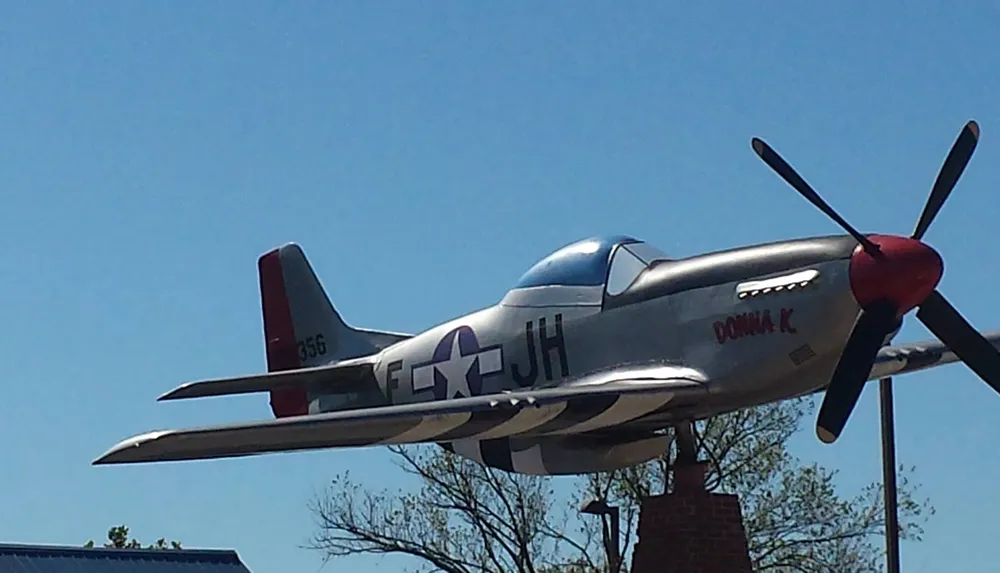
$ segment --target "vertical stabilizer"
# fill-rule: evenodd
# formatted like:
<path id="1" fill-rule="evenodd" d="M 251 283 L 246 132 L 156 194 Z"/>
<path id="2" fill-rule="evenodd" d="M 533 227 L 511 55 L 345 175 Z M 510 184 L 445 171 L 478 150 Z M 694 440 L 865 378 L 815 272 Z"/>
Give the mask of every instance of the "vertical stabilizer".
<path id="1" fill-rule="evenodd" d="M 346 324 L 333 306 L 301 248 L 297 244 L 290 243 L 265 253 L 258 261 L 263 320 L 268 371 L 288 370 L 319 365 L 378 352 L 383 347 L 408 337 L 407 335 L 355 329 Z M 270 401 L 275 417 L 283 417 L 307 414 L 309 397 L 304 387 L 271 391 Z"/>

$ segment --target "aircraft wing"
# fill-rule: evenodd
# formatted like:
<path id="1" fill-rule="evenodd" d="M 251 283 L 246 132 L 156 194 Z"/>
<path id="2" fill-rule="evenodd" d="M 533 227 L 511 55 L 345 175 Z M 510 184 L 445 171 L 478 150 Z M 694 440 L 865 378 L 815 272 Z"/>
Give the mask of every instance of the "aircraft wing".
<path id="1" fill-rule="evenodd" d="M 254 422 L 175 430 L 154 431 L 123 440 L 94 461 L 94 465 L 234 457 L 284 451 L 410 443 L 441 442 L 463 439 L 491 439 L 517 435 L 523 437 L 585 432 L 624 423 L 659 409 L 681 394 L 704 394 L 706 380 L 699 371 L 675 366 L 652 366 L 620 369 L 586 377 L 559 387 L 528 389 L 481 396 L 343 411 Z"/>
<path id="2" fill-rule="evenodd" d="M 936 339 L 918 342 L 900 344 L 883 347 L 878 354 L 870 375 L 869 380 L 913 372 L 957 362 L 959 361 L 958 357 L 940 341 Z M 996 347 L 1000 348 L 1000 331 L 983 332 L 984 337 Z"/>

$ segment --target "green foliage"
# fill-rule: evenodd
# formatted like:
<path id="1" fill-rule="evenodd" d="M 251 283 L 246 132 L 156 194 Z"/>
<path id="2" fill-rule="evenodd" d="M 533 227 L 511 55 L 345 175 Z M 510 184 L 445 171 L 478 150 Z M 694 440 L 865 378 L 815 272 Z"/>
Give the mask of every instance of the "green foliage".
<path id="1" fill-rule="evenodd" d="M 129 529 L 126 525 L 115 526 L 110 528 L 107 535 L 108 540 L 104 545 L 105 548 L 131 549 L 138 549 L 143 548 L 142 544 L 136 539 L 129 539 Z M 155 543 L 144 547 L 147 549 L 153 549 L 160 550 L 173 549 L 177 550 L 182 549 L 180 541 L 170 541 L 169 543 L 163 538 L 159 538 Z M 90 540 L 83 546 L 90 548 L 95 547 L 95 542 Z"/>
<path id="2" fill-rule="evenodd" d="M 415 491 L 371 492 L 351 480 L 347 472 L 334 479 L 326 495 L 318 497 L 312 507 L 319 526 L 310 547 L 321 551 L 327 559 L 352 554 L 407 554 L 424 570 L 451 573 L 596 573 L 610 570 L 602 541 L 602 520 L 595 516 L 577 516 L 580 502 L 586 498 L 600 498 L 620 508 L 623 571 L 628 570 L 628 551 L 635 535 L 641 498 L 672 490 L 671 465 L 677 450 L 672 443 L 665 455 L 644 465 L 576 478 L 549 478 L 518 475 L 488 468 L 433 446 L 391 447 L 405 473 L 416 477 L 421 486 Z M 771 573 L 836 571 L 846 573 L 881 570 L 884 526 L 881 485 L 875 482 L 852 496 L 845 497 L 834 488 L 835 472 L 799 460 L 788 451 L 787 443 L 803 418 L 812 414 L 812 402 L 804 398 L 718 416 L 695 425 L 699 456 L 709 463 L 707 489 L 739 495 L 754 571 Z M 909 477 L 913 472 L 900 470 L 898 479 L 900 528 L 903 539 L 920 540 L 921 525 L 933 511 L 926 501 L 918 502 Z M 553 486 L 559 481 L 575 485 L 575 495 L 560 500 Z"/>

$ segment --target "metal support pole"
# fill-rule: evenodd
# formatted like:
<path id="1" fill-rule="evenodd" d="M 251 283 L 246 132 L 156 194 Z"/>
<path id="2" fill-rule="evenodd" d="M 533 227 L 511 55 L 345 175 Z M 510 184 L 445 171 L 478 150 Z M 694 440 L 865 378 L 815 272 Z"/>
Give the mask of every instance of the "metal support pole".
<path id="1" fill-rule="evenodd" d="M 675 425 L 677 452 L 676 465 L 689 464 L 694 464 L 697 460 L 697 451 L 694 433 L 694 424 L 688 420 Z"/>
<path id="2" fill-rule="evenodd" d="M 583 502 L 580 509 L 581 513 L 601 516 L 602 538 L 607 559 L 608 571 L 612 573 L 620 573 L 621 565 L 620 538 L 620 509 L 616 506 L 610 506 L 604 500 L 591 498 Z"/>
<path id="3" fill-rule="evenodd" d="M 618 506 L 611 506 L 609 509 L 609 516 L 611 524 L 610 557 L 612 567 L 611 570 L 614 573 L 620 573 L 621 562 L 620 543 L 620 511 Z"/>
<path id="4" fill-rule="evenodd" d="M 899 533 L 897 509 L 897 492 L 893 409 L 892 378 L 883 378 L 879 380 L 880 396 L 880 410 L 882 442 L 885 516 L 886 546 L 887 554 L 887 573 L 899 573 L 900 569 L 899 542 Z"/>

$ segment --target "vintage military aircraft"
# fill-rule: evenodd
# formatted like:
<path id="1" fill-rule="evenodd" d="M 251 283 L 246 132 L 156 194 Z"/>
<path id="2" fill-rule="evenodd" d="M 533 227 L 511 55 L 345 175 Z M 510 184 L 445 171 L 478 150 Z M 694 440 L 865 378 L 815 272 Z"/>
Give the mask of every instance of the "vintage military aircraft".
<path id="1" fill-rule="evenodd" d="M 921 240 L 970 159 L 980 134 L 976 122 L 967 123 L 950 151 L 912 236 L 863 235 L 840 217 L 767 143 L 753 138 L 751 147 L 781 177 L 847 231 L 846 235 L 816 237 L 759 245 L 677 259 L 629 236 L 588 239 L 559 249 L 530 268 L 497 304 L 413 335 L 350 327 L 337 313 L 300 248 L 292 243 L 263 254 L 258 262 L 268 373 L 185 384 L 160 397 L 161 401 L 269 391 L 274 420 L 147 433 L 123 440 L 93 463 L 105 464 L 231 457 L 292 450 L 429 442 L 492 467 L 528 474 L 579 474 L 634 465 L 660 455 L 668 445 L 667 429 L 720 413 L 826 390 L 816 425 L 820 440 L 832 443 L 840 434 L 867 380 L 961 361 L 1000 392 L 1000 333 L 981 335 L 935 290 L 944 269 L 939 254 Z M 886 346 L 901 327 L 903 316 L 912 310 L 939 340 Z"/>

